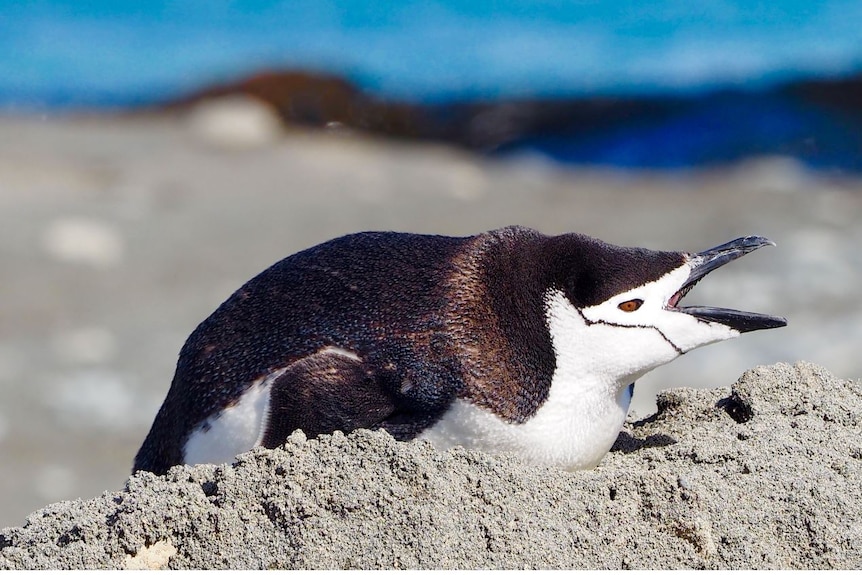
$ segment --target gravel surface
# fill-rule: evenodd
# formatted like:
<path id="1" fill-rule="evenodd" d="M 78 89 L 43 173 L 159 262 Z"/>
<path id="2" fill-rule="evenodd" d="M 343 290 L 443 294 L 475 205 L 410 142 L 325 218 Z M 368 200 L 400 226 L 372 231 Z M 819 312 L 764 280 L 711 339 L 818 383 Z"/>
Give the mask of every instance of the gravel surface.
<path id="1" fill-rule="evenodd" d="M 440 453 L 424 442 L 399 443 L 383 432 L 360 431 L 308 440 L 297 431 L 282 449 L 251 451 L 233 465 L 176 467 L 165 478 L 142 472 L 129 479 L 125 489 L 95 499 L 58 502 L 30 515 L 24 527 L 0 530 L 0 568 L 120 568 L 124 567 L 217 568 L 709 568 L 862 569 L 862 381 L 842 381 L 817 365 L 802 362 L 761 367 L 746 372 L 731 389 L 675 389 L 659 395 L 657 415 L 628 424 L 613 450 L 596 470 L 571 473 L 524 466 L 518 460 L 455 449 Z"/>

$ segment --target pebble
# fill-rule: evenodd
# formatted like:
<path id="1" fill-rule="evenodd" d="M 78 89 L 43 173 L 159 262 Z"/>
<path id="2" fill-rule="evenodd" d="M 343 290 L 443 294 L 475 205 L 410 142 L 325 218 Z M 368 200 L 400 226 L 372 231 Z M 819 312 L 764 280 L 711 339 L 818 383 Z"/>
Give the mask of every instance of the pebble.
<path id="1" fill-rule="evenodd" d="M 282 135 L 283 131 L 280 119 L 272 108 L 256 99 L 245 96 L 232 96 L 201 102 L 194 107 L 188 115 L 187 122 L 190 131 L 197 141 L 209 147 L 226 150 L 244 150 L 255 149 L 269 145 L 278 140 Z"/>
<path id="2" fill-rule="evenodd" d="M 124 570 L 152 570 L 163 569 L 168 565 L 168 561 L 178 552 L 177 548 L 172 545 L 170 541 L 158 541 L 150 546 L 142 546 L 135 555 L 127 555 L 124 565 Z"/>
<path id="3" fill-rule="evenodd" d="M 52 222 L 43 232 L 42 245 L 46 252 L 59 261 L 92 266 L 98 268 L 107 268 L 115 266 L 122 262 L 124 251 L 124 240 L 118 231 L 109 223 L 92 219 L 73 217 L 63 217 Z"/>

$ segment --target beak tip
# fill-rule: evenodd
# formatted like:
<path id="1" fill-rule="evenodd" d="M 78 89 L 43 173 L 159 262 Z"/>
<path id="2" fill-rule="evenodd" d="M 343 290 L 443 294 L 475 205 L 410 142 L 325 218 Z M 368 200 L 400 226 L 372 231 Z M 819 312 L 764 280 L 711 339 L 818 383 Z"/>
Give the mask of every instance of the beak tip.
<path id="1" fill-rule="evenodd" d="M 761 236 L 751 235 L 736 241 L 743 247 L 747 247 L 752 250 L 766 246 L 776 246 L 776 243 L 768 238 Z"/>

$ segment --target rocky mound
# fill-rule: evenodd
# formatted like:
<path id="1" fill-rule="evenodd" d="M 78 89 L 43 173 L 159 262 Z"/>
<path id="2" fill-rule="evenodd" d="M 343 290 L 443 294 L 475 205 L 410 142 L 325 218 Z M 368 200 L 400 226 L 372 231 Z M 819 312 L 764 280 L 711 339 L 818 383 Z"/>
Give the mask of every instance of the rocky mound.
<path id="1" fill-rule="evenodd" d="M 862 568 L 862 382 L 840 381 L 816 364 L 800 363 L 758 368 L 745 373 L 731 389 L 703 390 L 677 389 L 661 394 L 657 415 L 627 425 L 615 447 L 597 470 L 573 473 L 522 466 L 517 460 L 464 451 L 438 452 L 423 442 L 399 443 L 384 433 L 363 431 L 308 440 L 296 432 L 281 450 L 253 450 L 233 465 L 174 468 L 165 478 L 143 473 L 130 478 L 125 490 L 90 500 L 58 502 L 32 514 L 23 527 L 0 530 L 0 567 L 11 568 L 632 568 Z"/>

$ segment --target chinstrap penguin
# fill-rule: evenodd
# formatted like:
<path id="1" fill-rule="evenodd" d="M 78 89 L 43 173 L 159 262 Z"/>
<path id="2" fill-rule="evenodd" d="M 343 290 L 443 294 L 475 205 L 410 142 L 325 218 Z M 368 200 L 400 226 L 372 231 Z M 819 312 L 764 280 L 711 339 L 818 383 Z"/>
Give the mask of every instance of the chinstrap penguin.
<path id="1" fill-rule="evenodd" d="M 238 454 L 257 446 L 277 447 L 297 428 L 311 436 L 360 428 L 385 429 L 398 440 L 424 439 L 441 448 L 459 445 L 484 451 L 513 453 L 532 463 L 572 469 L 593 468 L 611 448 L 625 421 L 634 382 L 645 373 L 693 349 L 747 332 L 787 325 L 783 318 L 713 307 L 679 307 L 681 298 L 709 272 L 772 241 L 752 235 L 699 253 L 666 252 L 614 246 L 580 234 L 548 236 L 527 228 L 510 227 L 469 237 L 452 237 L 384 232 L 360 233 L 337 238 L 283 259 L 246 283 L 195 329 L 182 348 L 171 388 L 134 462 L 134 469 L 163 474 L 172 465 L 229 462 Z"/>

